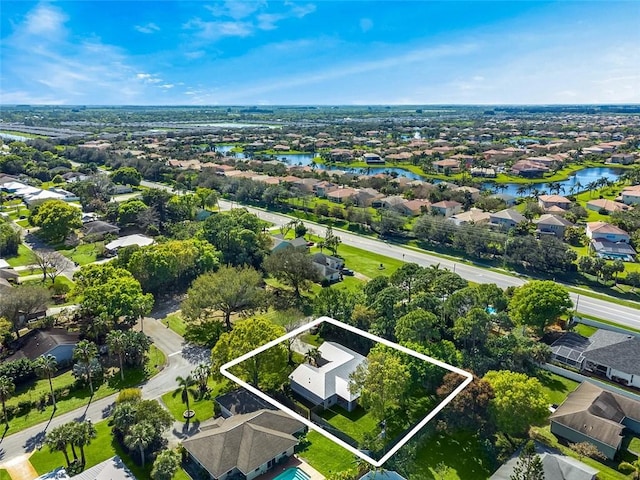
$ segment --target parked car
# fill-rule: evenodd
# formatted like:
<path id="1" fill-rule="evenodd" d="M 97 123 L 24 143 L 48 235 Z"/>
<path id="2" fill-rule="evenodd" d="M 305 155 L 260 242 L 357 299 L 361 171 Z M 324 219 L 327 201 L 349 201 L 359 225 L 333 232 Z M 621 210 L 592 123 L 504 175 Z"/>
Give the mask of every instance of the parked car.
<path id="1" fill-rule="evenodd" d="M 314 242 L 310 241 L 305 244 L 309 247 L 313 247 L 314 246 Z"/>
<path id="2" fill-rule="evenodd" d="M 343 268 L 342 267 L 341 272 L 343 275 L 352 276 L 354 275 L 354 271 L 348 268 Z"/>

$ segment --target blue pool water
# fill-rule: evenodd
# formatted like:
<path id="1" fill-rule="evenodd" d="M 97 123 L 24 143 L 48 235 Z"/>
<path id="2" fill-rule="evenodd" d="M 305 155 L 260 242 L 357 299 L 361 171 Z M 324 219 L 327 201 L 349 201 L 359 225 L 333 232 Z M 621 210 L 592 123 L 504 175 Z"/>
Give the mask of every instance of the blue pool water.
<path id="1" fill-rule="evenodd" d="M 296 467 L 297 468 L 290 468 L 286 470 L 282 473 L 272 480 L 309 480 L 310 478 L 304 471 Z"/>

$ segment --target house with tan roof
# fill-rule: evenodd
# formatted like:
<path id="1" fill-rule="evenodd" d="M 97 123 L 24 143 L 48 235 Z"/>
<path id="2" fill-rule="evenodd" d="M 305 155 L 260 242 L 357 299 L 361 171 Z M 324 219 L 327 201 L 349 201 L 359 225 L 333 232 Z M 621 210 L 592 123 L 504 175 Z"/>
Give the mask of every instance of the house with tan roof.
<path id="1" fill-rule="evenodd" d="M 629 208 L 626 204 L 603 198 L 604 199 L 596 199 L 588 201 L 586 205 L 587 209 L 595 211 L 605 210 L 610 213 L 624 211 Z"/>
<path id="2" fill-rule="evenodd" d="M 527 160 L 520 160 L 512 165 L 511 170 L 511 174 L 521 176 L 527 178 L 532 178 L 541 177 L 550 170 L 544 165 L 540 163 Z"/>
<path id="3" fill-rule="evenodd" d="M 512 209 L 505 209 L 498 212 L 490 213 L 490 225 L 499 227 L 500 229 L 507 230 L 514 228 L 519 224 L 528 222 L 527 218 L 520 213 L 516 210 Z"/>
<path id="4" fill-rule="evenodd" d="M 619 394 L 605 390 L 589 382 L 583 382 L 575 391 L 571 393 L 555 412 L 550 417 L 551 433 L 573 443 L 587 442 L 594 445 L 609 459 L 613 459 L 620 449 L 627 430 L 640 434 L 640 402 Z"/>
<path id="5" fill-rule="evenodd" d="M 447 218 L 451 216 L 461 212 L 463 207 L 461 203 L 451 200 L 446 200 L 431 204 L 431 211 L 437 215 L 441 215 Z"/>
<path id="6" fill-rule="evenodd" d="M 552 234 L 561 239 L 563 239 L 566 228 L 574 226 L 573 223 L 558 215 L 548 214 L 544 214 L 534 221 L 537 226 L 536 233 L 541 234 Z"/>
<path id="7" fill-rule="evenodd" d="M 490 214 L 481 210 L 477 208 L 471 208 L 469 211 L 456 214 L 447 219 L 458 226 L 472 224 L 476 225 L 485 224 L 489 223 L 490 219 Z"/>
<path id="8" fill-rule="evenodd" d="M 588 222 L 586 229 L 586 236 L 592 240 L 605 240 L 616 243 L 619 242 L 630 243 L 630 237 L 628 233 L 618 227 L 606 222 L 599 221 L 597 222 Z"/>
<path id="9" fill-rule="evenodd" d="M 453 159 L 445 159 L 441 160 L 432 162 L 433 167 L 437 173 L 446 173 L 447 171 L 454 172 L 458 172 L 460 169 L 460 161 Z"/>
<path id="10" fill-rule="evenodd" d="M 635 205 L 640 204 L 640 185 L 636 185 L 631 187 L 627 187 L 623 189 L 620 200 L 627 205 Z"/>
<path id="11" fill-rule="evenodd" d="M 337 188 L 330 191 L 326 193 L 326 198 L 331 201 L 337 203 L 343 203 L 349 199 L 354 198 L 358 192 L 354 189 L 349 187 L 345 187 L 343 188 Z"/>
<path id="12" fill-rule="evenodd" d="M 540 195 L 538 198 L 538 204 L 542 209 L 546 211 L 552 207 L 555 206 L 565 210 L 569 209 L 571 206 L 571 200 L 563 196 L 559 195 Z"/>
<path id="13" fill-rule="evenodd" d="M 415 199 L 406 202 L 405 206 L 411 213 L 411 215 L 415 216 L 428 213 L 432 204 L 428 201 L 423 199 Z"/>

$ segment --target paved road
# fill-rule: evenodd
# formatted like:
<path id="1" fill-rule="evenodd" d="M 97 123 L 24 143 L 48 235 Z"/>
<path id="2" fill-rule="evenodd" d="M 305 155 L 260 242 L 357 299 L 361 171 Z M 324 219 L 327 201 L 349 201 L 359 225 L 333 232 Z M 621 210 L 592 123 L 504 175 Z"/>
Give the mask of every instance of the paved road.
<path id="1" fill-rule="evenodd" d="M 340 229 L 339 235 L 344 242 L 362 249 L 407 262 L 413 262 L 423 266 L 438 265 L 453 270 L 464 278 L 479 283 L 494 283 L 503 288 L 523 285 L 527 280 L 464 263 L 445 259 L 393 244 L 389 244 L 376 239 L 357 235 Z M 571 297 L 577 308 L 577 312 L 631 327 L 640 329 L 640 304 L 636 307 L 623 306 L 612 302 L 574 293 L 570 293 Z M 288 223 L 293 217 L 246 206 L 242 206 L 261 218 L 278 226 Z M 325 227 L 314 222 L 304 221 L 317 235 L 324 235 Z M 142 185 L 152 188 L 160 188 L 175 193 L 171 187 L 154 182 L 142 181 Z M 219 203 L 221 210 L 228 210 L 239 205 L 220 199 Z"/>
<path id="2" fill-rule="evenodd" d="M 181 337 L 163 325 L 159 320 L 152 318 L 144 318 L 144 332 L 152 338 L 155 345 L 167 355 L 168 363 L 160 373 L 141 386 L 144 398 L 153 399 L 159 398 L 163 394 L 176 388 L 175 377 L 188 375 L 196 365 L 208 359 L 209 354 L 208 350 L 186 345 Z M 72 421 L 81 421 L 89 417 L 93 422 L 101 421 L 109 416 L 113 408 L 116 394 L 90 403 L 87 407 L 83 407 L 54 418 L 48 423 L 43 423 L 6 437 L 0 440 L 0 463 L 14 458 L 32 450 L 41 444 L 47 431 L 59 425 Z"/>

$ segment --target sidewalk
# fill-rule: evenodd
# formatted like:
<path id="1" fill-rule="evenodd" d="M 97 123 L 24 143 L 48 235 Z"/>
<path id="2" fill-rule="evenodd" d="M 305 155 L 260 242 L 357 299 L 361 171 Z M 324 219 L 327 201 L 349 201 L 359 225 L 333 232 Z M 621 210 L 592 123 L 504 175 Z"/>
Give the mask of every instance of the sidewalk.
<path id="1" fill-rule="evenodd" d="M 35 469 L 30 462 L 29 459 L 30 454 L 26 454 L 14 458 L 6 462 L 2 465 L 7 471 L 12 480 L 34 480 L 39 476 Z"/>

